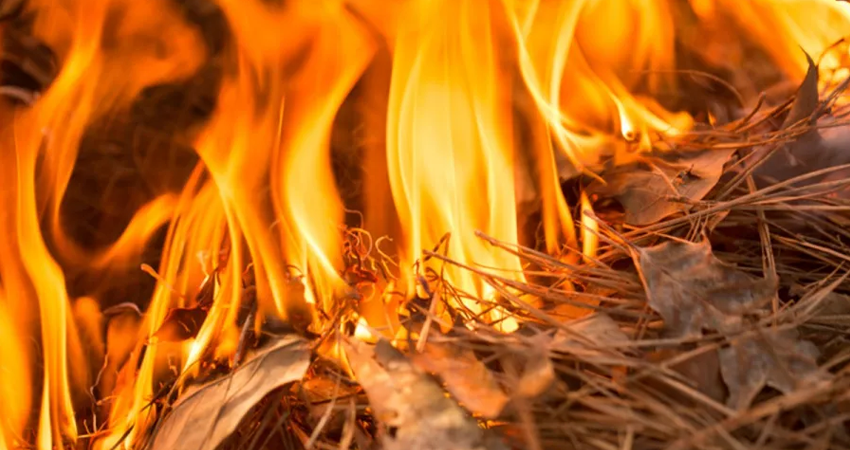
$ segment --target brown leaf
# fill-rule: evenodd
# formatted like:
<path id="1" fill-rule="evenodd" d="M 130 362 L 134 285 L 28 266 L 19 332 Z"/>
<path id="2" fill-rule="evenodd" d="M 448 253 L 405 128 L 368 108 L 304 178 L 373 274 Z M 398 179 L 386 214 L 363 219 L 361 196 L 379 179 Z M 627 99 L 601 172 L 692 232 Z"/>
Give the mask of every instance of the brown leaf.
<path id="1" fill-rule="evenodd" d="M 253 356 L 227 376 L 199 387 L 192 388 L 182 395 L 156 431 L 151 450 L 213 450 L 233 432 L 245 414 L 258 402 L 276 388 L 301 379 L 306 372 L 310 362 L 310 352 L 305 340 L 293 335 L 288 335 L 279 338 Z"/>
<path id="2" fill-rule="evenodd" d="M 738 410 L 748 408 L 757 394 L 767 385 L 784 393 L 790 393 L 801 387 L 827 379 L 828 375 L 819 370 L 816 362 L 819 352 L 812 342 L 799 340 L 796 331 L 764 330 L 761 336 L 752 336 L 719 351 L 721 374 L 729 390 L 727 405 Z"/>
<path id="3" fill-rule="evenodd" d="M 391 431 L 384 435 L 382 447 L 386 450 L 465 450 L 506 449 L 505 445 L 488 431 L 480 428 L 472 418 L 451 399 L 445 396 L 443 391 L 436 381 L 416 368 L 408 359 L 385 340 L 380 340 L 374 348 L 362 342 L 344 342 L 345 351 L 352 369 L 365 391 L 376 418 Z"/>
<path id="4" fill-rule="evenodd" d="M 719 355 L 717 350 L 703 352 L 669 367 L 679 373 L 687 384 L 716 401 L 721 402 L 725 399 L 727 394 L 720 371 Z M 661 362 L 678 356 L 680 352 L 673 349 L 664 349 L 649 353 L 648 359 L 653 362 Z M 684 394 L 677 390 L 667 394 L 683 403 L 694 404 L 693 398 Z"/>
<path id="5" fill-rule="evenodd" d="M 472 412 L 488 418 L 494 418 L 498 416 L 509 399 L 498 385 L 489 369 L 480 361 L 471 350 L 447 343 L 441 343 L 429 342 L 425 347 L 423 352 L 412 357 L 413 363 L 423 370 L 438 375 L 445 384 L 446 389 L 467 409 Z"/>
<path id="6" fill-rule="evenodd" d="M 839 316 L 850 315 L 850 298 L 845 295 L 835 292 L 835 289 L 842 285 L 850 274 L 846 274 L 827 285 L 823 286 L 816 283 L 808 288 L 800 285 L 792 285 L 790 292 L 793 295 L 800 295 L 801 299 L 797 302 L 797 306 L 804 308 L 804 313 L 811 313 L 815 317 L 829 320 L 832 317 Z"/>
<path id="7" fill-rule="evenodd" d="M 666 242 L 660 245 L 639 250 L 637 262 L 650 307 L 661 315 L 665 322 L 665 326 L 676 337 L 695 337 L 701 335 L 701 329 L 710 329 L 725 332 L 732 332 L 740 329 L 743 315 L 770 302 L 776 292 L 776 281 L 768 279 L 755 279 L 743 272 L 721 262 L 712 253 L 708 240 L 698 243 Z"/>
<path id="8" fill-rule="evenodd" d="M 187 340 L 196 336 L 206 318 L 208 313 L 208 309 L 200 307 L 193 308 L 174 308 L 169 311 L 160 327 L 153 335 L 163 341 L 170 342 Z"/>
<path id="9" fill-rule="evenodd" d="M 808 67 L 806 75 L 797 93 L 788 115 L 782 124 L 782 128 L 786 128 L 812 115 L 818 106 L 819 102 L 818 81 L 818 68 L 810 56 L 804 52 L 808 63 Z"/>
<path id="10" fill-rule="evenodd" d="M 557 332 L 548 347 L 552 350 L 561 351 L 586 357 L 602 356 L 600 349 L 609 346 L 615 346 L 629 341 L 628 337 L 611 317 L 604 313 L 598 312 L 579 319 L 573 320 L 565 323 L 570 332 L 561 329 Z"/>
<path id="11" fill-rule="evenodd" d="M 759 153 L 768 158 L 754 170 L 758 187 L 768 186 L 778 181 L 784 181 L 808 173 L 846 164 L 850 161 L 846 150 L 850 136 L 849 128 L 841 125 L 836 118 L 826 115 L 819 118 L 812 117 L 819 104 L 818 79 L 818 69 L 807 53 L 808 71 L 797 93 L 791 108 L 781 127 L 786 128 L 807 118 L 811 120 L 817 119 L 817 126 L 775 151 L 773 146 L 767 146 L 758 150 L 755 158 L 749 158 L 752 164 L 760 160 Z M 823 181 L 826 176 L 812 178 L 800 184 L 811 184 Z M 831 173 L 835 177 L 846 178 L 849 173 L 845 170 Z"/>
<path id="12" fill-rule="evenodd" d="M 518 382 L 516 394 L 524 398 L 533 398 L 537 397 L 546 391 L 555 382 L 555 374 L 554 367 L 550 358 L 548 352 L 531 350 L 526 356 L 524 367 Z"/>
<path id="13" fill-rule="evenodd" d="M 816 316 L 823 317 L 843 316 L 850 315 L 850 297 L 832 292 L 834 293 L 827 294 L 816 313 Z"/>
<path id="14" fill-rule="evenodd" d="M 642 163 L 634 164 L 618 167 L 601 175 L 606 183 L 596 182 L 590 184 L 587 189 L 587 193 L 606 198 L 615 198 L 625 209 L 625 222 L 632 225 L 641 226 L 653 224 L 675 213 L 687 211 L 690 207 L 687 203 L 676 199 L 695 201 L 701 200 L 716 184 L 722 174 L 723 167 L 735 150 L 706 150 L 685 154 L 668 154 L 655 157 L 646 157 Z"/>

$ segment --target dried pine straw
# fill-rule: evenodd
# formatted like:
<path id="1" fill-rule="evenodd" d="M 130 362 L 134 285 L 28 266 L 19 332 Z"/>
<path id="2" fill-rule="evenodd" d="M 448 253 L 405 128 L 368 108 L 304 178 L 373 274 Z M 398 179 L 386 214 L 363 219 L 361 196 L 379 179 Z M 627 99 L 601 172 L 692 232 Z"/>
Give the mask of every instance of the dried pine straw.
<path id="1" fill-rule="evenodd" d="M 804 122 L 750 139 L 746 134 L 690 135 L 678 145 L 696 148 L 732 147 L 736 136 L 743 140 L 737 159 L 726 164 L 724 176 L 707 197 L 690 202 L 691 210 L 640 228 L 592 217 L 599 222 L 599 258 L 581 263 L 478 235 L 499 250 L 517 255 L 527 265 L 528 282 L 520 282 L 484 268 L 461 264 L 439 248 L 424 252 L 424 258 L 472 271 L 500 294 L 495 302 L 521 319 L 521 329 L 506 335 L 457 305 L 471 294 L 458 291 L 435 271 L 426 271 L 419 280 L 429 298 L 414 299 L 407 305 L 410 315 L 403 325 L 410 330 L 422 330 L 425 322 L 431 323 L 427 340 L 394 343 L 421 373 L 429 371 L 435 375 L 412 383 L 440 380 L 451 397 L 474 413 L 485 436 L 469 445 L 450 440 L 442 429 L 416 428 L 425 442 L 405 448 L 660 449 L 850 448 L 850 286 L 846 227 L 848 178 L 803 183 L 847 170 L 850 166 L 832 167 L 759 188 L 753 182 L 751 167 L 735 162 L 748 159 L 748 147 L 780 144 L 814 129 Z M 393 392 L 393 386 L 377 386 L 361 372 L 357 380 L 331 361 L 318 357 L 303 382 L 275 391 L 253 409 L 222 448 L 401 448 L 401 433 L 412 424 L 375 414 L 389 406 L 401 414 L 445 414 L 452 406 L 418 409 L 434 391 L 427 388 Z M 712 251 L 725 265 L 710 259 L 699 260 L 706 272 L 716 273 L 715 286 L 699 285 L 699 277 L 674 279 L 684 266 L 661 267 L 677 283 L 675 296 L 648 299 L 649 266 L 637 267 L 666 241 L 668 256 L 688 260 L 700 241 L 713 243 Z M 698 332 L 679 333 L 652 308 L 663 301 L 685 315 L 706 299 L 719 302 L 749 295 L 766 282 L 773 289 L 768 297 L 755 298 L 735 312 L 713 310 L 693 315 Z M 388 267 L 385 255 L 370 254 L 350 261 L 361 272 L 371 259 L 381 262 L 371 267 Z M 452 324 L 433 314 L 432 300 L 446 304 L 457 320 Z M 730 392 L 750 389 L 753 398 L 730 404 Z M 590 316 L 575 321 L 558 313 L 585 309 Z M 350 303 L 329 317 L 347 318 L 357 305 Z M 751 124 L 782 115 L 774 110 L 750 118 Z M 397 403 L 376 406 L 376 390 Z M 484 402 L 487 395 L 506 396 L 503 405 Z M 817 347 L 809 362 L 795 351 Z M 322 338 L 351 343 L 350 338 L 335 333 Z M 362 230 L 352 234 L 356 246 L 365 238 Z M 722 368 L 742 368 L 737 379 Z M 415 420 L 427 422 L 434 418 L 418 415 Z M 380 421 L 398 422 L 387 429 Z M 743 357 L 731 362 L 722 355 Z M 749 125 L 732 124 L 737 131 Z M 446 334 L 437 325 L 451 327 Z M 747 353 L 751 344 L 759 353 Z"/>

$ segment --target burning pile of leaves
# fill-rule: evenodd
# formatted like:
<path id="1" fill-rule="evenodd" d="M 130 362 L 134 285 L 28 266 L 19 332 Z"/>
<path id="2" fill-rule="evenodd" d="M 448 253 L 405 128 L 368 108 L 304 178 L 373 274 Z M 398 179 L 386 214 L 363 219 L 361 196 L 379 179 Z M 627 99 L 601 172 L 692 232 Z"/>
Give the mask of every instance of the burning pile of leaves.
<path id="1" fill-rule="evenodd" d="M 459 306 L 468 294 L 457 291 L 435 270 L 419 276 L 419 295 L 404 304 L 407 339 L 357 338 L 358 291 L 389 281 L 394 263 L 363 231 L 350 231 L 346 243 L 346 277 L 354 293 L 327 312 L 327 335 L 311 335 L 296 318 L 287 324 L 269 319 L 256 329 L 257 301 L 250 270 L 245 273 L 242 306 L 238 319 L 242 330 L 232 365 L 220 366 L 201 357 L 203 367 L 162 386 L 148 406 L 158 419 L 142 438 L 140 448 L 196 450 L 282 448 L 303 449 L 471 449 L 838 448 L 850 447 L 850 256 L 848 224 L 850 159 L 840 152 L 850 141 L 844 118 L 848 109 L 837 101 L 848 84 L 846 80 L 821 93 L 814 63 L 795 98 L 773 108 L 757 108 L 740 120 L 657 144 L 659 151 L 641 155 L 635 163 L 568 180 L 590 195 L 595 213 L 583 213 L 598 225 L 599 250 L 596 257 L 557 258 L 532 248 L 506 244 L 481 233 L 476 237 L 517 256 L 526 264 L 528 281 L 522 283 L 473 266 L 462 265 L 498 292 L 494 300 L 477 299 L 510 312 L 521 321 L 518 331 L 506 333 Z M 162 329 L 161 339 L 187 340 L 196 335 L 208 312 L 215 288 L 214 271 L 191 308 L 171 310 Z M 444 265 L 461 265 L 438 247 L 423 257 Z M 333 360 L 317 349 L 332 345 L 341 357 Z M 453 322 L 433 312 L 442 303 Z M 292 278 L 292 289 L 303 289 L 300 279 Z M 118 315 L 120 306 L 103 313 Z M 24 102 L 26 91 L 14 92 Z"/>
<path id="2" fill-rule="evenodd" d="M 255 336 L 251 276 L 246 274 L 242 333 L 234 370 L 206 367 L 202 379 L 175 381 L 150 402 L 161 418 L 148 434 L 147 449 L 281 448 L 488 449 L 599 448 L 842 448 L 850 445 L 850 344 L 850 293 L 846 220 L 849 164 L 836 163 L 844 108 L 834 104 L 847 83 L 837 85 L 818 102 L 817 72 L 813 66 L 795 99 L 768 111 L 757 111 L 720 129 L 685 136 L 666 151 L 643 156 L 638 163 L 601 173 L 602 181 L 588 181 L 587 190 L 594 195 L 600 250 L 597 258 L 574 265 L 529 248 L 508 245 L 482 234 L 477 237 L 522 258 L 529 269 L 530 281 L 521 283 L 464 265 L 497 291 L 497 304 L 521 318 L 520 330 L 508 335 L 456 307 L 459 294 L 436 271 L 419 277 L 421 295 L 409 302 L 404 327 L 419 338 L 392 342 L 374 337 L 369 344 L 337 330 L 325 336 L 304 335 L 297 323 L 264 323 L 261 334 Z M 347 243 L 348 281 L 359 289 L 389 275 L 391 260 L 372 246 L 367 234 L 351 232 Z M 212 278 L 193 309 L 173 310 L 165 325 L 178 340 L 196 334 L 212 296 Z M 357 313 L 357 297 L 341 303 L 329 321 L 342 324 Z M 326 342 L 336 342 L 349 368 L 314 351 Z M 443 302 L 457 320 L 450 324 L 432 313 L 436 303 Z M 459 264 L 437 248 L 424 256 L 447 265 Z M 796 168 L 776 180 L 774 166 Z M 778 159 L 795 157 L 796 165 Z"/>

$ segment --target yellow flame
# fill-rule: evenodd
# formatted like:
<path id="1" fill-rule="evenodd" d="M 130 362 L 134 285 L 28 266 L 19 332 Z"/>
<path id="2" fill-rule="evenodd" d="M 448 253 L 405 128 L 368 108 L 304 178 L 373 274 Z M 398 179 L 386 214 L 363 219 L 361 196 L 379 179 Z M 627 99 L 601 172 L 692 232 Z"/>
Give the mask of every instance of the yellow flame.
<path id="1" fill-rule="evenodd" d="M 498 43 L 497 26 L 492 16 L 499 12 L 486 1 L 444 1 L 411 1 L 395 39 L 387 130 L 387 157 L 393 194 L 407 237 L 406 263 L 410 267 L 422 248 L 432 248 L 447 231 L 453 233 L 447 244 L 448 255 L 464 263 L 476 263 L 505 270 L 509 278 L 522 279 L 521 266 L 516 256 L 495 251 L 473 235 L 476 230 L 509 242 L 517 242 L 511 109 L 510 98 L 502 87 L 510 85 L 510 77 L 500 67 L 506 63 Z M 468 271 L 446 266 L 446 278 L 457 287 L 480 297 L 485 291 L 483 282 Z M 468 301 L 465 305 L 476 313 L 482 312 L 482 305 Z"/>

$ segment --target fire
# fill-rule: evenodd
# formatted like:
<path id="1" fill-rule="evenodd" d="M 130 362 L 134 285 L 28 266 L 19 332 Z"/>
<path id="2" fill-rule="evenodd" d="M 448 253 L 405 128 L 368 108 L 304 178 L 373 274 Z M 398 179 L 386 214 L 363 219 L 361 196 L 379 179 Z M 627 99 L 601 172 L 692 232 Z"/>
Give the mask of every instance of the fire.
<path id="1" fill-rule="evenodd" d="M 407 25 L 396 34 L 393 44 L 393 77 L 391 81 L 387 125 L 387 159 L 393 196 L 406 236 L 405 262 L 410 267 L 423 248 L 433 247 L 448 230 L 452 233 L 446 244 L 447 253 L 461 260 L 503 269 L 512 277 L 522 277 L 519 260 L 513 256 L 494 253 L 483 241 L 472 238 L 476 229 L 510 242 L 517 242 L 514 170 L 515 149 L 513 145 L 510 95 L 502 87 L 512 83 L 503 67 L 508 63 L 499 51 L 499 8 L 490 7 L 487 2 L 445 2 L 421 1 L 411 3 L 399 20 Z M 486 291 L 482 281 L 467 271 L 449 266 L 446 277 L 455 286 L 480 298 Z M 467 306 L 477 315 L 482 311 L 482 305 L 468 302 Z"/>
<path id="2" fill-rule="evenodd" d="M 847 55 L 825 49 L 850 32 L 850 5 L 836 1 L 598 0 L 288 0 L 209 0 L 227 29 L 222 48 L 215 49 L 186 11 L 170 0 L 30 0 L 25 8 L 33 15 L 32 34 L 54 51 L 60 67 L 55 80 L 31 106 L 0 102 L 0 175 L 4 182 L 0 205 L 0 400 L 6 405 L 0 423 L 0 450 L 29 443 L 42 450 L 57 448 L 86 435 L 99 448 L 132 447 L 158 418 L 149 403 L 170 379 L 187 380 L 212 361 L 232 365 L 243 323 L 237 323 L 249 289 L 256 288 L 256 328 L 263 320 L 284 319 L 301 332 L 326 333 L 345 302 L 357 303 L 357 313 L 342 319 L 360 340 L 416 335 L 399 321 L 410 298 L 432 295 L 434 315 L 447 319 L 451 308 L 510 333 L 522 323 L 481 273 L 523 282 L 527 274 L 519 258 L 476 237 L 478 232 L 508 244 L 538 245 L 529 229 L 540 225 L 544 250 L 570 262 L 592 264 L 599 244 L 590 200 L 584 193 L 571 205 L 560 186 L 564 178 L 637 159 L 660 140 L 691 130 L 695 118 L 668 105 L 664 97 L 678 88 L 677 58 L 684 6 L 694 28 L 712 35 L 728 32 L 759 45 L 789 80 L 800 81 L 808 67 L 800 48 L 822 60 L 821 69 L 834 71 L 847 65 Z M 152 194 L 110 246 L 92 249 L 71 236 L 63 208 L 86 131 L 113 116 L 127 114 L 151 87 L 190 80 L 208 65 L 218 71 L 215 111 L 199 125 L 182 131 L 178 139 L 191 143 L 198 160 L 180 189 Z M 106 293 L 71 291 L 69 270 L 96 275 L 139 264 L 161 229 L 166 228 L 153 291 L 140 316 L 123 313 L 105 318 Z M 398 253 L 397 279 L 370 280 L 368 292 L 344 276 L 344 235 L 355 226 L 385 240 L 359 238 L 356 259 L 368 260 L 378 252 Z M 190 339 L 172 341 L 158 332 L 172 309 L 198 307 L 199 294 L 208 295 L 203 322 Z M 693 50 L 714 67 L 735 64 L 733 47 L 722 37 Z M 345 184 L 333 163 L 340 158 L 363 170 L 356 188 Z M 356 129 L 354 145 L 339 145 L 339 127 Z M 423 250 L 434 251 L 455 262 L 423 257 Z M 351 208 L 363 212 L 360 224 L 351 221 Z"/>

